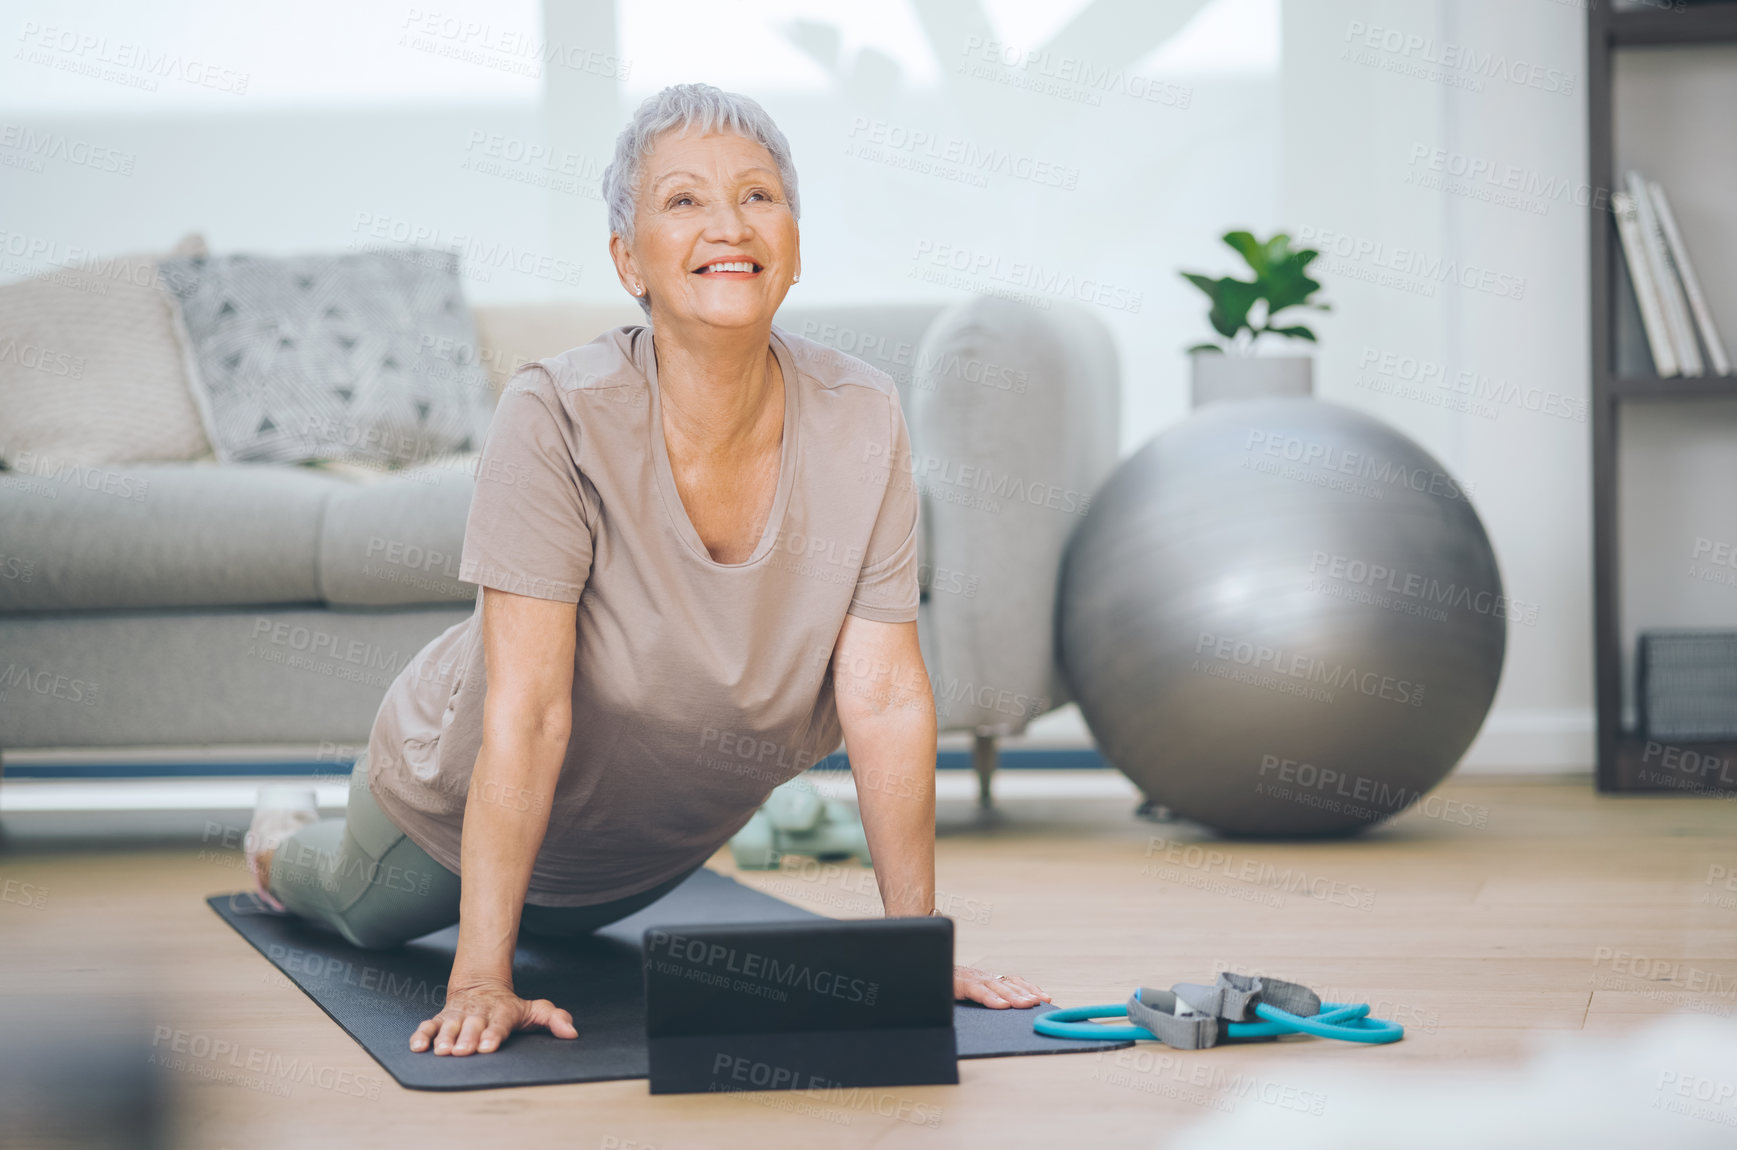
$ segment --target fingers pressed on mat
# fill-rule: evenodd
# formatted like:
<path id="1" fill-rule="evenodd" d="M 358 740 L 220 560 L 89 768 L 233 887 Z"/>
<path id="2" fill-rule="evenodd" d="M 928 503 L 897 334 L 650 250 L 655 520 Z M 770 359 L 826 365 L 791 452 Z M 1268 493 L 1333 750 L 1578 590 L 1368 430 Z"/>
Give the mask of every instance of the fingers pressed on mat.
<path id="1" fill-rule="evenodd" d="M 1013 992 L 1016 999 L 1029 999 L 1039 1001 L 1048 1001 L 1048 996 L 1026 979 L 1016 976 L 1005 976 L 1000 981 L 1008 986 Z"/>
<path id="2" fill-rule="evenodd" d="M 484 1016 L 476 1014 L 469 1014 L 465 1018 L 453 1050 L 454 1055 L 468 1055 L 476 1049 L 478 1041 L 488 1022 Z"/>
<path id="3" fill-rule="evenodd" d="M 997 1008 L 1011 1004 L 1004 995 L 996 979 L 985 977 L 977 981 L 978 999 L 982 1004 Z"/>
<path id="4" fill-rule="evenodd" d="M 451 1053 L 452 1047 L 461 1027 L 461 1019 L 448 1016 L 442 1018 L 440 1029 L 434 1043 L 434 1053 L 438 1055 L 446 1055 Z"/>

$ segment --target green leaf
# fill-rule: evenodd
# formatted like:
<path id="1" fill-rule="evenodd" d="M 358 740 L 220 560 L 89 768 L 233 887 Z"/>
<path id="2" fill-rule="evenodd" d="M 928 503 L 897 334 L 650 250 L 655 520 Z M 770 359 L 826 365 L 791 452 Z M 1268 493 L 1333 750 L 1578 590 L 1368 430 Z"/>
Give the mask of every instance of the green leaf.
<path id="1" fill-rule="evenodd" d="M 1247 328 L 1252 331 L 1252 326 L 1249 322 L 1249 313 L 1256 301 L 1261 298 L 1261 289 L 1258 283 L 1250 283 L 1226 277 L 1217 281 L 1214 303 L 1208 317 L 1215 331 L 1227 338 L 1234 338 L 1238 331 Z"/>
<path id="2" fill-rule="evenodd" d="M 1306 303 L 1309 295 L 1320 289 L 1321 285 L 1306 274 L 1305 267 L 1314 256 L 1296 252 L 1285 251 L 1281 257 L 1271 262 L 1265 286 L 1269 307 L 1269 314 Z M 1285 238 L 1281 236 L 1275 239 L 1275 244 Z"/>
<path id="3" fill-rule="evenodd" d="M 1310 342 L 1317 342 L 1315 334 L 1307 327 L 1300 325 L 1283 327 L 1266 327 L 1265 332 L 1287 337 L 1306 340 Z"/>
<path id="4" fill-rule="evenodd" d="M 1283 232 L 1275 234 L 1266 244 L 1266 261 L 1269 266 L 1277 265 L 1292 259 L 1294 255 L 1289 246 L 1289 236 Z"/>
<path id="5" fill-rule="evenodd" d="M 1204 292 L 1212 302 L 1208 317 L 1215 331 L 1228 338 L 1233 338 L 1239 330 L 1252 327 L 1248 320 L 1249 311 L 1260 297 L 1259 284 L 1226 277 L 1216 279 L 1195 273 L 1183 272 L 1182 276 Z"/>
<path id="6" fill-rule="evenodd" d="M 1180 272 L 1183 277 L 1206 293 L 1210 299 L 1216 300 L 1216 280 L 1210 277 L 1198 273 Z"/>
<path id="7" fill-rule="evenodd" d="M 1215 352 L 1220 354 L 1224 354 L 1224 349 L 1217 344 L 1205 343 L 1190 346 L 1185 350 L 1189 353 L 1200 352 Z"/>
<path id="8" fill-rule="evenodd" d="M 1265 295 L 1268 301 L 1270 316 L 1287 308 L 1306 304 L 1309 296 L 1322 288 L 1318 282 L 1297 271 L 1288 268 L 1276 272 L 1265 285 Z"/>
<path id="9" fill-rule="evenodd" d="M 1268 263 L 1266 248 L 1248 231 L 1231 231 L 1222 237 L 1223 241 L 1239 253 L 1256 275 L 1257 280 L 1265 274 Z"/>

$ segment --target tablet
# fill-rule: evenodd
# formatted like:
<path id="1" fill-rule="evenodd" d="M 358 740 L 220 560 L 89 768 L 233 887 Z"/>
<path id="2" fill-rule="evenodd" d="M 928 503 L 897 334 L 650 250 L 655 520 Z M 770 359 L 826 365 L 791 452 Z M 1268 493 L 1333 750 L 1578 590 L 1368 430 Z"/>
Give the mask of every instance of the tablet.
<path id="1" fill-rule="evenodd" d="M 837 1088 L 958 1083 L 953 993 L 953 922 L 944 916 L 657 926 L 645 929 L 643 943 L 650 1092 L 654 1094 L 748 1090 L 822 1091 Z"/>

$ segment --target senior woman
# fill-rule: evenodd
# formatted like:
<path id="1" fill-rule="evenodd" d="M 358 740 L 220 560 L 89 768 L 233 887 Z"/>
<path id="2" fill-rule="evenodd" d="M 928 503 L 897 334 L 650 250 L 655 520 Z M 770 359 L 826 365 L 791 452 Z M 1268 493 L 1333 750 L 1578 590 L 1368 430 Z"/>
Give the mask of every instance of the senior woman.
<path id="1" fill-rule="evenodd" d="M 248 839 L 262 897 L 367 947 L 391 946 L 458 921 L 460 930 L 444 1008 L 410 1036 L 411 1050 L 457 1055 L 493 1051 L 515 1029 L 578 1036 L 568 1010 L 515 995 L 511 962 L 518 933 L 578 935 L 637 911 L 680 884 L 743 826 L 772 790 L 845 742 L 886 915 L 930 915 L 934 910 L 935 706 L 917 641 L 916 493 L 909 470 L 909 438 L 892 380 L 868 365 L 774 326 L 772 318 L 800 273 L 797 182 L 786 139 L 756 102 L 703 84 L 672 86 L 644 101 L 620 136 L 604 181 L 616 273 L 650 318 L 520 370 L 501 398 L 479 461 L 458 576 L 480 586 L 475 612 L 421 650 L 391 684 L 353 777 L 346 819 L 316 822 L 310 808 L 263 799 Z M 954 995 L 998 1008 L 1033 1005 L 1049 996 L 1022 978 L 958 966 Z"/>

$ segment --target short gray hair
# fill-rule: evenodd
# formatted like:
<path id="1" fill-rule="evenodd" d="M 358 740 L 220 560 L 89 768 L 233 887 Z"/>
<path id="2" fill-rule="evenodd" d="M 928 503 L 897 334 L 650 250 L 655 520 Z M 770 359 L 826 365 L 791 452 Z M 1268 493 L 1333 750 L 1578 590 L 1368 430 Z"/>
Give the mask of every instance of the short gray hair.
<path id="1" fill-rule="evenodd" d="M 659 136 L 667 131 L 731 132 L 763 145 L 774 159 L 793 218 L 800 217 L 797 177 L 787 139 L 760 104 L 753 99 L 703 83 L 672 85 L 643 100 L 617 138 L 613 159 L 602 175 L 602 195 L 607 208 L 610 231 L 631 244 L 634 238 L 636 198 L 643 173 L 643 161 Z M 649 293 L 636 297 L 642 309 L 650 316 Z"/>

